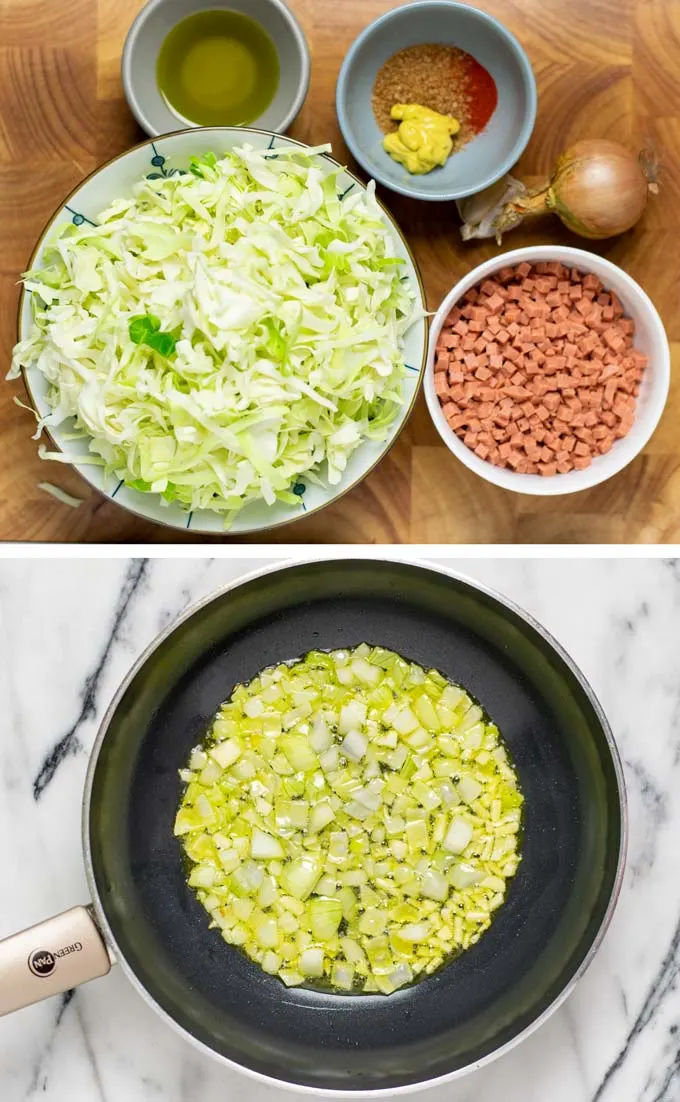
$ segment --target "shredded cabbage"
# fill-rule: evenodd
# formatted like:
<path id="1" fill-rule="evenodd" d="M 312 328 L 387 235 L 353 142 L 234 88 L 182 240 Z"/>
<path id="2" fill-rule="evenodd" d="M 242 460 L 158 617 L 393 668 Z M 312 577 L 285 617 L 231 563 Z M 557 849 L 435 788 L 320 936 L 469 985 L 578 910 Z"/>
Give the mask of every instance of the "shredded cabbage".
<path id="1" fill-rule="evenodd" d="M 82 504 L 84 499 L 71 494 L 61 488 L 47 481 L 44 481 L 37 484 L 38 488 L 49 494 L 61 503 L 69 506 L 73 508 L 77 508 Z"/>
<path id="2" fill-rule="evenodd" d="M 224 514 L 227 525 L 250 500 L 298 502 L 291 488 L 300 477 L 337 484 L 351 454 L 364 439 L 383 440 L 402 403 L 404 333 L 423 312 L 394 248 L 391 233 L 374 195 L 374 184 L 338 195 L 340 169 L 330 171 L 319 155 L 331 147 L 258 151 L 244 144 L 218 159 L 212 154 L 192 159 L 189 173 L 139 181 L 130 198 L 118 198 L 97 218 L 97 225 L 61 225 L 37 268 L 23 276 L 32 297 L 35 324 L 31 335 L 15 347 L 9 378 L 34 367 L 48 379 L 50 412 L 39 419 L 37 434 L 74 416 L 76 431 L 88 438 L 91 455 L 74 462 L 96 462 L 135 490 L 156 493 L 188 510 L 209 509 Z M 63 453 L 41 450 L 42 457 L 71 462 Z"/>
<path id="3" fill-rule="evenodd" d="M 192 866 L 188 881 L 224 938 L 290 986 L 319 979 L 341 990 L 390 993 L 435 969 L 476 942 L 490 924 L 520 861 L 518 845 L 523 797 L 499 732 L 467 694 L 434 670 L 427 671 L 384 648 L 363 644 L 351 651 L 313 652 L 293 663 L 268 668 L 247 685 L 239 685 L 221 709 L 203 746 L 195 748 L 180 776 L 186 785 L 173 827 Z"/>

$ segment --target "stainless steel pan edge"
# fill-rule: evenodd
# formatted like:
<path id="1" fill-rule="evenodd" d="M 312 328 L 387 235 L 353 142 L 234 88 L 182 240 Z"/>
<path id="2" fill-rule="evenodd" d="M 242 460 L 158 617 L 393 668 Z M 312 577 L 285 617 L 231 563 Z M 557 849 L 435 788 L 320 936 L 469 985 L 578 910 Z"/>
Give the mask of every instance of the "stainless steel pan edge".
<path id="1" fill-rule="evenodd" d="M 96 921 L 113 959 L 119 964 L 131 983 L 148 1004 L 172 1029 L 205 1055 L 236 1071 L 264 1084 L 309 1095 L 340 1098 L 387 1097 L 410 1094 L 453 1081 L 479 1069 L 506 1054 L 534 1033 L 567 999 L 594 959 L 609 926 L 621 892 L 628 844 L 629 825 L 625 781 L 621 759 L 610 725 L 599 701 L 588 681 L 563 647 L 532 615 L 497 591 L 464 574 L 424 559 L 367 555 L 323 553 L 319 555 L 285 560 L 247 573 L 192 604 L 149 644 L 131 668 L 116 692 L 101 722 L 89 759 L 82 804 L 82 836 L 85 867 Z M 95 880 L 90 851 L 89 816 L 93 780 L 100 749 L 112 718 L 128 686 L 150 656 L 178 627 L 206 605 L 245 584 L 274 573 L 321 561 L 359 561 L 367 560 L 403 563 L 461 581 L 497 601 L 523 620 L 548 642 L 574 675 L 592 705 L 605 733 L 616 775 L 621 821 L 621 834 L 614 887 L 604 916 L 589 951 L 569 983 L 540 1016 L 509 1042 L 482 1059 L 445 1075 L 415 1084 L 385 1089 L 330 1090 L 301 1085 L 268 1076 L 239 1064 L 216 1052 L 178 1024 L 159 1004 L 141 983 L 119 949 L 102 906 Z"/>

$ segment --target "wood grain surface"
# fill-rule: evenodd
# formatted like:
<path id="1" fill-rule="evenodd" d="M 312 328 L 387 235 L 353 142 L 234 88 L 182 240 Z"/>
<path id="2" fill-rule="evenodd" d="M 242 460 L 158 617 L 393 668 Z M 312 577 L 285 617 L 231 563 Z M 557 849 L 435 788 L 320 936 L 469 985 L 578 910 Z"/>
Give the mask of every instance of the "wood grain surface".
<path id="1" fill-rule="evenodd" d="M 645 452 L 621 474 L 593 490 L 570 496 L 538 499 L 503 492 L 472 475 L 443 447 L 431 423 L 422 397 L 394 449 L 364 482 L 332 507 L 261 537 L 257 542 L 423 543 L 490 542 L 680 542 L 680 308 L 680 95 L 677 78 L 680 49 L 680 0 L 486 0 L 480 5 L 499 18 L 521 39 L 533 63 L 539 86 L 538 125 L 518 170 L 523 175 L 545 174 L 564 145 L 580 137 L 607 136 L 637 147 L 653 145 L 663 166 L 660 193 L 635 231 L 594 248 L 628 270 L 655 300 L 673 344 L 674 376 L 665 416 Z M 127 110 L 120 83 L 119 60 L 126 32 L 141 3 L 133 0 L 0 0 L 0 348 L 7 367 L 16 332 L 17 279 L 43 226 L 59 202 L 87 173 L 144 137 Z M 133 542 L 197 540 L 138 519 L 97 494 L 72 470 L 38 460 L 30 414 L 14 403 L 23 385 L 0 383 L 0 431 L 3 459 L 0 475 L 0 539 Z M 357 33 L 376 16 L 397 5 L 386 0 L 290 0 L 307 34 L 312 54 L 312 81 L 308 99 L 290 133 L 309 144 L 330 140 L 339 159 L 352 164 L 340 136 L 334 109 L 334 86 L 342 58 Z M 431 309 L 468 269 L 499 251 L 494 243 L 461 244 L 454 204 L 430 205 L 383 192 L 382 196 L 408 236 L 421 267 Z M 551 217 L 507 235 L 503 249 L 549 242 L 582 245 Z M 37 488 L 45 478 L 87 500 L 77 509 L 62 505 Z"/>

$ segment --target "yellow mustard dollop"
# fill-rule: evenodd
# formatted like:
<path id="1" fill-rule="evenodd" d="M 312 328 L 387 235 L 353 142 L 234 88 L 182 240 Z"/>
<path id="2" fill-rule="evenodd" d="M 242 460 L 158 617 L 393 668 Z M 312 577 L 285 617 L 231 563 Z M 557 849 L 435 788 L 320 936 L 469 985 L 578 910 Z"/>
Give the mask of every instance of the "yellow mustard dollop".
<path id="1" fill-rule="evenodd" d="M 426 107 L 415 104 L 395 104 L 391 110 L 391 118 L 401 121 L 397 131 L 387 134 L 384 139 L 384 148 L 391 157 L 404 165 L 410 174 L 426 174 L 438 166 L 443 166 L 453 149 L 452 137 L 460 131 L 460 122 L 452 116 L 443 115 Z"/>

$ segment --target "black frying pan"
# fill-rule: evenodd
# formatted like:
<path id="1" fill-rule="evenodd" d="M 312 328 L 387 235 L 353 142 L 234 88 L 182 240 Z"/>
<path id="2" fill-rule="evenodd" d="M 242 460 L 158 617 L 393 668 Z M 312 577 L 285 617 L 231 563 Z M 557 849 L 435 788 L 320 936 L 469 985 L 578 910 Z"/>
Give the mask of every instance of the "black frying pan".
<path id="1" fill-rule="evenodd" d="M 621 766 L 608 724 L 591 689 L 568 657 L 541 627 L 507 601 L 469 581 L 420 565 L 362 559 L 301 563 L 258 572 L 201 604 L 160 637 L 134 668 L 108 712 L 93 749 L 84 802 L 84 847 L 96 921 L 110 952 L 157 1012 L 209 1053 L 278 1084 L 320 1091 L 396 1091 L 470 1071 L 517 1042 L 558 1006 L 590 962 L 608 924 L 620 886 L 625 850 L 625 803 Z M 390 996 L 334 994 L 310 988 L 287 988 L 221 939 L 185 881 L 179 844 L 171 830 L 181 791 L 178 771 L 236 683 L 252 678 L 264 666 L 316 649 L 354 645 L 363 641 L 384 645 L 461 683 L 482 703 L 510 745 L 525 797 L 523 858 L 504 905 L 479 943 L 436 974 Z M 0 1009 L 8 1010 L 106 971 L 109 964 L 83 908 L 19 935 L 0 945 Z"/>

